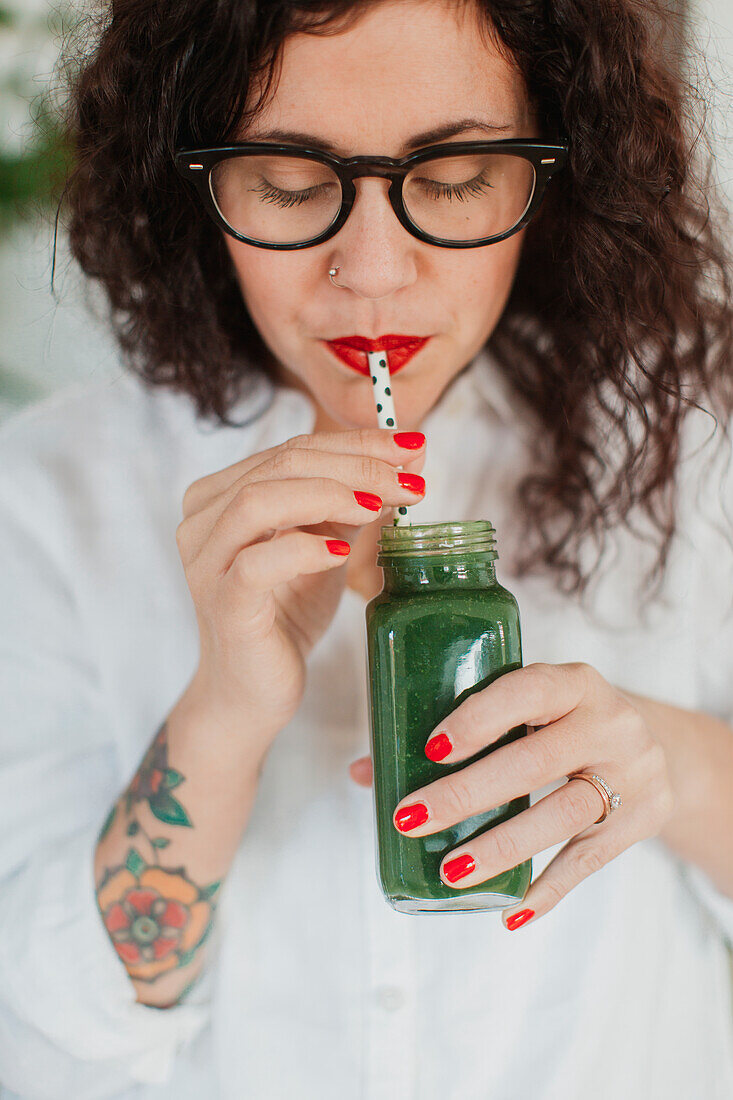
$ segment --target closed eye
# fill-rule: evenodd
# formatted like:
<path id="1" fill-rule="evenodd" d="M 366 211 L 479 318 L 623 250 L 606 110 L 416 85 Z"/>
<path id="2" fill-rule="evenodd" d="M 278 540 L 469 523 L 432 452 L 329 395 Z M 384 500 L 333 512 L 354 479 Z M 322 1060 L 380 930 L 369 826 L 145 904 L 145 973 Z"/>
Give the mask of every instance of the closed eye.
<path id="1" fill-rule="evenodd" d="M 315 199 L 325 197 L 327 193 L 333 189 L 333 183 L 326 183 L 298 191 L 285 191 L 273 186 L 263 179 L 257 187 L 249 189 L 261 195 L 263 201 L 268 202 L 283 208 L 290 208 L 299 206 Z"/>
<path id="2" fill-rule="evenodd" d="M 459 201 L 464 201 L 469 198 L 486 194 L 488 190 L 493 189 L 493 185 L 486 178 L 483 172 L 473 179 L 460 184 L 448 184 L 435 180 L 419 177 L 414 181 L 423 187 L 429 197 L 436 200 L 446 198 L 452 201 L 455 197 Z"/>

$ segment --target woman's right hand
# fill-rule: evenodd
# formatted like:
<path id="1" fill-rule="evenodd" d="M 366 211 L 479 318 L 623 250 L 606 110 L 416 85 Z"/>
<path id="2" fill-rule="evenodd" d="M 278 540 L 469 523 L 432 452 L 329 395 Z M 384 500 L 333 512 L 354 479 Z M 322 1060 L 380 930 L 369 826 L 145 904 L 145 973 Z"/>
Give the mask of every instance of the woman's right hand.
<path id="1" fill-rule="evenodd" d="M 362 527 L 373 522 L 387 507 L 417 503 L 423 496 L 400 485 L 398 467 L 423 468 L 425 446 L 405 448 L 394 441 L 405 435 L 378 428 L 298 436 L 190 484 L 183 498 L 183 519 L 177 530 L 177 544 L 196 612 L 200 639 L 200 661 L 194 680 L 196 696 L 221 713 L 246 715 L 248 728 L 262 729 L 263 751 L 298 709 L 305 687 L 307 654 L 328 627 L 336 611 L 346 580 L 347 546 L 329 546 L 329 540 L 353 541 Z M 371 509 L 358 501 L 355 492 L 377 495 Z"/>

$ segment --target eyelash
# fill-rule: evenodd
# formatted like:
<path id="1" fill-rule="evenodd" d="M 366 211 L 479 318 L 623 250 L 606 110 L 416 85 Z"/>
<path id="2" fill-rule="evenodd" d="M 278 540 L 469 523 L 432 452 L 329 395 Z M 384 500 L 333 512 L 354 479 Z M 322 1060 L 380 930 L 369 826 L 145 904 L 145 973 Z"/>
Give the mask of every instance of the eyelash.
<path id="1" fill-rule="evenodd" d="M 329 187 L 327 184 L 297 192 L 287 192 L 273 187 L 263 179 L 258 186 L 252 190 L 261 194 L 264 200 L 284 208 L 290 208 L 298 206 L 321 193 Z"/>
<path id="2" fill-rule="evenodd" d="M 487 189 L 493 189 L 493 185 L 487 181 L 482 173 L 474 179 L 459 185 L 442 184 L 436 181 L 421 179 L 431 198 L 447 197 L 451 199 L 456 197 L 460 202 L 472 195 L 480 195 L 485 193 Z"/>
<path id="3" fill-rule="evenodd" d="M 482 173 L 474 179 L 459 185 L 441 184 L 435 181 L 424 179 L 420 181 L 426 188 L 430 197 L 436 199 L 444 197 L 455 198 L 459 201 L 463 201 L 471 195 L 480 195 L 485 193 L 487 189 L 492 189 L 492 185 L 487 181 Z M 286 192 L 273 187 L 263 180 L 253 191 L 260 193 L 265 201 L 272 203 L 284 209 L 297 207 L 327 189 L 329 185 L 323 185 L 298 192 Z"/>

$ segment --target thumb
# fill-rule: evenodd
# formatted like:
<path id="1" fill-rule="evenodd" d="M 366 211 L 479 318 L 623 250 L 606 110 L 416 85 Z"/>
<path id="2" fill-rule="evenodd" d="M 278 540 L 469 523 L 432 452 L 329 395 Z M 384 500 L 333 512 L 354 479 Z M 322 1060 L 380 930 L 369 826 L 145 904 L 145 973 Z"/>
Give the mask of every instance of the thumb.
<path id="1" fill-rule="evenodd" d="M 371 756 L 365 756 L 353 761 L 349 766 L 349 772 L 352 779 L 357 783 L 365 787 L 369 787 L 372 783 L 373 777 L 373 770 Z"/>

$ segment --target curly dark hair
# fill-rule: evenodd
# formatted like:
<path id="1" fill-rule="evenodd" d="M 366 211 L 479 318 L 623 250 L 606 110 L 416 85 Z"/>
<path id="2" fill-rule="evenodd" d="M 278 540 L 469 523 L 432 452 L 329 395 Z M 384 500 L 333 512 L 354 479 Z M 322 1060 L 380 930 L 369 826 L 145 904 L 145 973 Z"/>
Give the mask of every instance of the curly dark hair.
<path id="1" fill-rule="evenodd" d="M 699 99 L 669 45 L 675 16 L 652 0 L 467 0 L 475 4 L 492 39 L 517 63 L 545 134 L 565 136 L 571 152 L 560 182 L 551 182 L 542 212 L 528 230 L 510 299 L 488 345 L 517 395 L 529 405 L 544 426 L 541 462 L 516 490 L 527 536 L 519 573 L 551 569 L 563 591 L 583 593 L 595 568 L 582 572 L 579 557 L 580 543 L 590 535 L 601 553 L 607 530 L 619 523 L 631 527 L 635 507 L 651 522 L 659 557 L 646 583 L 661 582 L 676 524 L 676 480 L 681 426 L 690 409 L 705 399 L 726 439 L 733 402 L 730 367 L 733 326 L 729 259 L 710 215 L 713 186 L 703 173 Z M 75 157 L 59 208 L 67 211 L 71 251 L 85 273 L 102 284 L 109 303 L 109 319 L 128 366 L 150 382 L 190 394 L 200 414 L 230 425 L 227 415 L 252 378 L 253 364 L 275 377 L 273 358 L 248 314 L 227 249 L 172 161 L 175 149 L 225 142 L 258 111 L 274 83 L 282 44 L 292 32 L 330 34 L 357 21 L 369 0 L 115 0 L 71 73 L 66 122 Z M 246 115 L 245 102 L 255 86 L 263 90 Z"/>

